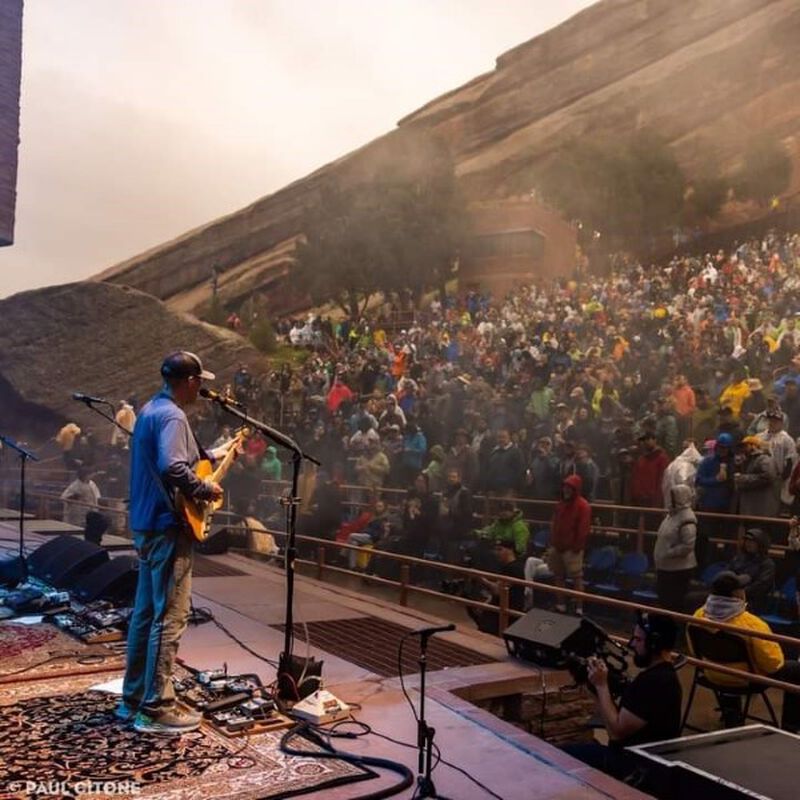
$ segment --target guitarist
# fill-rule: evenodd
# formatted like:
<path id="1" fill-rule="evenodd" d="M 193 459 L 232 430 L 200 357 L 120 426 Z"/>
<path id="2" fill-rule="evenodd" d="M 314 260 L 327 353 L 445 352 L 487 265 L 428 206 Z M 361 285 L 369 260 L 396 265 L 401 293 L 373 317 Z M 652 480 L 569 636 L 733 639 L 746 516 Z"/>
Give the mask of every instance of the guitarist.
<path id="1" fill-rule="evenodd" d="M 122 699 L 115 713 L 118 718 L 133 722 L 133 727 L 140 732 L 176 735 L 198 729 L 201 715 L 179 709 L 175 704 L 171 678 L 180 638 L 187 624 L 191 596 L 192 538 L 184 531 L 173 502 L 178 492 L 192 499 L 211 500 L 221 498 L 224 490 L 216 483 L 200 480 L 192 470 L 201 458 L 217 459 L 223 456 L 232 444 L 226 442 L 208 455 L 200 448 L 183 410 L 195 402 L 203 380 L 212 380 L 215 376 L 204 369 L 199 356 L 187 351 L 180 351 L 167 356 L 161 365 L 162 389 L 142 408 L 134 428 L 131 451 L 129 522 L 139 559 L 139 571 L 135 603 L 129 626 L 126 669 Z"/>

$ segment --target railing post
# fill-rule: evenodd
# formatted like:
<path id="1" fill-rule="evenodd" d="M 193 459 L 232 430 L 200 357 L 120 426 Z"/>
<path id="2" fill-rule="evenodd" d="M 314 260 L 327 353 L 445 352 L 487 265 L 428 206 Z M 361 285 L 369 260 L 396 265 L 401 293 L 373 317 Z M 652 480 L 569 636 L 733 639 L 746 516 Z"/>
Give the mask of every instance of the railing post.
<path id="1" fill-rule="evenodd" d="M 325 546 L 319 546 L 317 552 L 317 580 L 323 580 L 323 575 L 325 563 Z"/>
<path id="2" fill-rule="evenodd" d="M 410 566 L 406 563 L 402 563 L 400 570 L 400 593 L 399 604 L 402 606 L 407 606 L 408 602 L 408 587 L 410 580 Z"/>
<path id="3" fill-rule="evenodd" d="M 644 512 L 640 512 L 638 522 L 636 538 L 636 545 L 637 553 L 644 553 L 644 542 L 645 520 L 645 516 Z"/>
<path id="4" fill-rule="evenodd" d="M 499 631 L 502 632 L 509 626 L 509 587 L 507 583 L 501 580 L 499 583 Z"/>

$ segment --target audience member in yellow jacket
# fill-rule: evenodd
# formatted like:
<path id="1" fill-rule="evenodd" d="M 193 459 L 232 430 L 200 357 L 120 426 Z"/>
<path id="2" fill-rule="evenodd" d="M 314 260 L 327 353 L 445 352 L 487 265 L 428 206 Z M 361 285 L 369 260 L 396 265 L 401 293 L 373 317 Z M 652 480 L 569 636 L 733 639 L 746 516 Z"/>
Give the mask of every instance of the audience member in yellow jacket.
<path id="1" fill-rule="evenodd" d="M 746 378 L 743 374 L 735 377 L 732 382 L 725 387 L 720 395 L 719 402 L 720 407 L 730 407 L 736 420 L 740 417 L 742 406 L 746 398 L 750 395 L 751 391 Z"/>
<path id="2" fill-rule="evenodd" d="M 694 617 L 721 622 L 745 629 L 768 633 L 772 630 L 763 620 L 746 610 L 745 587 L 748 577 L 725 570 L 715 578 L 705 605 L 695 612 Z M 756 637 L 745 636 L 753 672 L 784 681 L 800 685 L 800 663 L 795 660 L 786 661 L 779 643 Z M 781 725 L 785 729 L 794 732 L 800 730 L 800 697 L 797 693 L 785 692 Z M 739 698 L 734 696 L 720 698 L 724 719 L 727 726 L 742 724 Z M 722 686 L 741 687 L 743 682 L 735 677 L 707 669 L 706 674 L 709 679 Z M 744 663 L 732 663 L 725 665 L 748 672 L 750 665 Z M 691 639 L 689 639 L 689 648 L 691 653 Z"/>

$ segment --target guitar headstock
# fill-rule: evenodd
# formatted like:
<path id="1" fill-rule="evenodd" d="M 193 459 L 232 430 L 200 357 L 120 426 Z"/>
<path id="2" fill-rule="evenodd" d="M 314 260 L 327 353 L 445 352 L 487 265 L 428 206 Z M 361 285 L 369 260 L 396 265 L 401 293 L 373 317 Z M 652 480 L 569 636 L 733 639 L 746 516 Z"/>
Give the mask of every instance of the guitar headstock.
<path id="1" fill-rule="evenodd" d="M 243 426 L 238 429 L 234 435 L 234 438 L 237 444 L 243 443 L 248 437 L 252 435 L 252 429 L 247 426 Z"/>

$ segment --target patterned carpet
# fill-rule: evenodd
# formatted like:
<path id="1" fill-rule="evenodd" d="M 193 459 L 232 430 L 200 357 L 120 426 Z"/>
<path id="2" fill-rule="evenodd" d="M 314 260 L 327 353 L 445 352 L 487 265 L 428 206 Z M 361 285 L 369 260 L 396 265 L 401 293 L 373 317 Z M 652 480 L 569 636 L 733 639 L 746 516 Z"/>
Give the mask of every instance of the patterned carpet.
<path id="1" fill-rule="evenodd" d="M 88 645 L 61 631 L 51 624 L 43 623 L 29 625 L 4 620 L 0 625 L 0 685 L 20 679 L 44 678 L 63 673 L 95 672 L 99 669 L 115 669 L 124 667 L 124 658 L 100 644 Z"/>
<path id="2" fill-rule="evenodd" d="M 120 786 L 136 785 L 138 796 L 166 800 L 248 800 L 285 798 L 335 785 L 372 778 L 374 773 L 343 762 L 289 757 L 279 751 L 280 732 L 229 740 L 206 728 L 177 738 L 142 735 L 112 716 L 117 697 L 88 689 L 91 680 L 84 675 L 77 679 L 57 678 L 4 688 L 0 702 L 0 799 L 51 795 L 55 783 L 64 797 L 77 796 L 88 781 L 113 784 L 111 788 L 90 795 L 99 798 L 119 796 Z M 317 746 L 296 738 L 293 743 L 314 752 Z M 38 784 L 32 793 L 26 789 L 26 780 Z M 44 683 L 50 684 L 48 693 L 43 691 Z"/>

